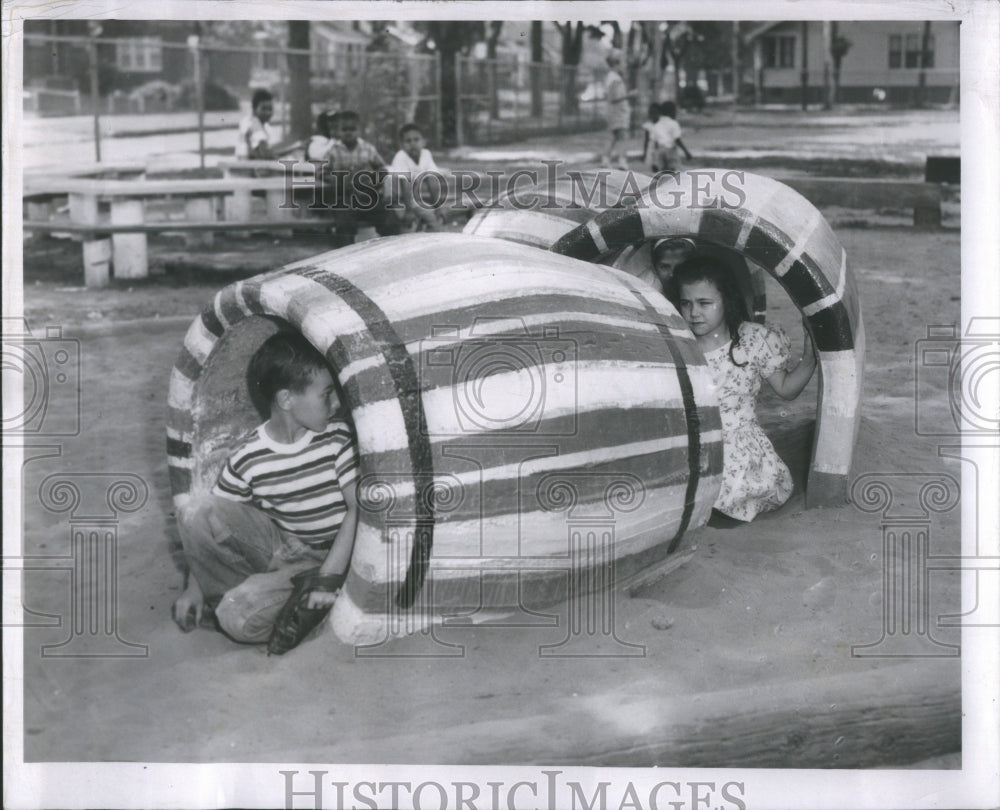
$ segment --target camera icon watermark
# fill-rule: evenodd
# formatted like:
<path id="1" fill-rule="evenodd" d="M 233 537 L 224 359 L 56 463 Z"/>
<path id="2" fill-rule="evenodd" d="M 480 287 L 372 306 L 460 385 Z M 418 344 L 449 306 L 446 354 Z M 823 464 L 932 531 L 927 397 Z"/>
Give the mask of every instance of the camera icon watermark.
<path id="1" fill-rule="evenodd" d="M 1000 426 L 1000 407 L 997 403 L 996 393 L 1000 388 L 1000 319 L 979 317 L 970 320 L 964 336 L 960 336 L 955 324 L 927 326 L 927 336 L 915 342 L 915 432 L 922 436 L 995 435 Z M 946 393 L 947 411 L 941 408 L 941 393 Z"/>
<path id="2" fill-rule="evenodd" d="M 4 400 L 2 424 L 4 436 L 74 436 L 79 434 L 81 422 L 80 367 L 80 341 L 63 337 L 61 326 L 48 326 L 34 333 L 25 319 L 4 318 L 2 343 Z"/>
<path id="3" fill-rule="evenodd" d="M 469 329 L 453 326 L 432 326 L 431 337 L 420 342 L 420 379 L 430 383 L 432 390 L 423 397 L 428 435 L 455 436 L 495 431 L 536 436 L 563 436 L 576 434 L 578 391 L 577 368 L 578 348 L 575 340 L 560 336 L 558 328 L 546 326 L 532 332 L 522 318 L 477 318 Z M 441 396 L 449 397 L 449 402 L 432 401 Z"/>

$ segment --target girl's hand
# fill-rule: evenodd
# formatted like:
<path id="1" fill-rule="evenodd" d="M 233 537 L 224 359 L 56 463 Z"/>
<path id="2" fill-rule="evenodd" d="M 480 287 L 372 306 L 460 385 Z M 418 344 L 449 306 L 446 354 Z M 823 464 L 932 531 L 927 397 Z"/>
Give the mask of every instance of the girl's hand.
<path id="1" fill-rule="evenodd" d="M 815 363 L 817 358 L 815 348 L 812 340 L 811 335 L 806 318 L 803 317 L 802 321 L 803 335 L 803 339 L 802 360 Z"/>

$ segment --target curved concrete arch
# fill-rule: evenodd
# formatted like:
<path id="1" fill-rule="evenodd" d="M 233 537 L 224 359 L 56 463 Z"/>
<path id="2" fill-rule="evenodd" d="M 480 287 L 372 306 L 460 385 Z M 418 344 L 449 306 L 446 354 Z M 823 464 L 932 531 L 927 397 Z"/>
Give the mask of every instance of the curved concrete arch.
<path id="1" fill-rule="evenodd" d="M 248 359 L 264 339 L 280 327 L 296 329 L 325 354 L 340 380 L 358 440 L 362 513 L 348 578 L 331 620 L 339 639 L 363 644 L 422 629 L 445 616 L 462 612 L 479 621 L 562 600 L 577 581 L 609 585 L 607 571 L 626 577 L 679 552 L 685 531 L 705 523 L 718 492 L 722 466 L 721 422 L 708 368 L 688 329 L 666 299 L 625 273 L 504 240 L 443 233 L 382 239 L 338 250 L 226 287 L 191 325 L 172 373 L 168 398 L 167 447 L 171 483 L 177 508 L 210 490 L 219 469 L 242 434 L 260 421 L 249 400 L 244 377 Z"/>
<path id="2" fill-rule="evenodd" d="M 783 287 L 807 321 L 819 356 L 820 382 L 816 429 L 806 493 L 807 506 L 844 502 L 860 420 L 860 402 L 864 365 L 864 330 L 858 289 L 844 250 L 821 213 L 804 197 L 778 181 L 759 175 L 717 168 L 659 176 L 638 205 L 604 212 L 561 237 L 551 248 L 553 252 L 590 262 L 607 253 L 609 244 L 636 244 L 668 236 L 688 236 L 737 251 L 767 271 Z"/>

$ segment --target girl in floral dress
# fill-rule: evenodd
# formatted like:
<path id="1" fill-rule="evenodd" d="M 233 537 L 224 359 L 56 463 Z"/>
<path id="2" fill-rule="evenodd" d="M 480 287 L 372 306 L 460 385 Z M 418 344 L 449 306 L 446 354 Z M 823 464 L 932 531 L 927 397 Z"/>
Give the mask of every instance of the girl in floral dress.
<path id="1" fill-rule="evenodd" d="M 705 356 L 718 391 L 722 424 L 724 461 L 722 486 L 714 509 L 729 517 L 748 522 L 760 513 L 778 508 L 790 497 L 793 486 L 790 472 L 759 425 L 755 413 L 755 401 L 762 380 L 766 380 L 773 390 L 784 399 L 795 399 L 808 382 L 816 366 L 816 359 L 808 329 L 804 329 L 802 358 L 790 370 L 785 368 L 790 352 L 789 340 L 780 328 L 757 324 L 751 321 L 742 295 L 727 268 L 714 258 L 695 256 L 676 266 L 667 286 L 668 296 L 688 324 Z"/>

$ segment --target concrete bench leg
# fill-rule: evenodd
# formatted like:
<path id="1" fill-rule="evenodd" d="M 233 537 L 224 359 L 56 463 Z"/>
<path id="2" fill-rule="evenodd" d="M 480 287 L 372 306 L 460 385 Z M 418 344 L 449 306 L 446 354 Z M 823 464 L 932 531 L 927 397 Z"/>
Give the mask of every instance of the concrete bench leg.
<path id="1" fill-rule="evenodd" d="M 250 191 L 244 190 L 237 190 L 226 199 L 226 220 L 237 222 L 250 220 L 252 211 L 252 196 Z"/>
<path id="2" fill-rule="evenodd" d="M 54 203 L 50 201 L 39 202 L 27 201 L 26 208 L 27 219 L 34 221 L 50 221 L 54 212 Z"/>
<path id="3" fill-rule="evenodd" d="M 942 223 L 942 216 L 940 199 L 935 200 L 921 200 L 915 206 L 913 212 L 913 223 L 915 227 L 922 228 L 940 228 Z"/>
<path id="4" fill-rule="evenodd" d="M 107 238 L 86 240 L 82 245 L 83 252 L 84 278 L 86 287 L 100 288 L 108 286 L 110 278 L 110 265 L 112 254 L 111 240 Z"/>
<path id="5" fill-rule="evenodd" d="M 214 200 L 209 197 L 194 197 L 188 199 L 185 204 L 185 211 L 186 219 L 191 222 L 207 222 L 216 221 Z M 214 245 L 214 234 L 210 231 L 193 231 L 185 234 L 185 244 L 189 247 L 207 247 Z"/>
<path id="6" fill-rule="evenodd" d="M 124 233 L 112 235 L 113 264 L 115 277 L 120 279 L 125 278 L 131 279 L 148 277 L 148 251 L 146 233 Z M 144 207 L 141 199 L 113 199 L 111 206 L 111 225 L 121 225 L 142 224 L 144 220 Z"/>
<path id="7" fill-rule="evenodd" d="M 98 203 L 96 195 L 90 194 L 70 193 L 69 198 L 69 206 L 70 220 L 73 224 L 86 225 L 96 225 L 98 221 Z M 83 237 L 73 236 L 75 240 L 83 241 Z"/>

